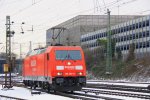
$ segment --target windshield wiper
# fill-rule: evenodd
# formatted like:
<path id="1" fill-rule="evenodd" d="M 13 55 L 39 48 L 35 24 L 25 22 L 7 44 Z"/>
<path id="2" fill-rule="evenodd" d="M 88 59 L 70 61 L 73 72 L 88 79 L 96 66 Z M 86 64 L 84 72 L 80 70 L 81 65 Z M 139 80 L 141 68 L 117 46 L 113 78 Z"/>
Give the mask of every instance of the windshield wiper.
<path id="1" fill-rule="evenodd" d="M 62 60 L 61 58 L 62 61 L 66 60 L 67 56 L 67 54 Z"/>
<path id="2" fill-rule="evenodd" d="M 76 60 L 71 57 L 69 53 L 68 55 L 68 59 L 69 57 L 72 61 L 73 59 L 75 63 Z"/>

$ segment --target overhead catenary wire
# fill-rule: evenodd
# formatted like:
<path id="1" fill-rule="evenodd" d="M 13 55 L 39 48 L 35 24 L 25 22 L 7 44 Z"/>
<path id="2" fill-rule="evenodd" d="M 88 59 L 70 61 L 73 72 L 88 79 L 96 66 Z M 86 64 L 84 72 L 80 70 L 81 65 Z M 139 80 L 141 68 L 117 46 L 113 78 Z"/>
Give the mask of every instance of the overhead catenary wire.
<path id="1" fill-rule="evenodd" d="M 17 16 L 15 15 L 19 14 L 28 9 L 35 5 L 36 5 L 42 1 L 44 0 L 40 0 L 38 1 L 33 4 L 31 4 L 19 10 L 11 15 L 9 16 Z M 0 22 L 5 21 L 5 19 L 1 19 Z"/>
<path id="2" fill-rule="evenodd" d="M 94 9 L 84 10 L 84 11 L 82 11 L 72 14 L 69 15 L 69 14 L 62 17 L 62 18 L 58 18 L 53 21 L 57 21 L 66 18 L 67 17 L 75 16 L 76 14 L 79 14 L 79 13 L 89 12 L 89 11 L 92 11 Z M 118 5 L 119 5 L 120 8 L 122 6 L 127 4 L 131 2 L 127 2 L 125 3 L 124 1 L 123 3 L 117 5 L 114 5 L 117 4 L 118 2 L 115 1 L 115 2 L 111 3 L 109 5 L 108 4 L 106 4 L 106 7 L 115 8 L 115 7 L 118 7 Z M 45 24 L 45 23 L 40 25 L 34 25 L 35 27 L 38 27 L 38 28 L 36 28 L 36 30 L 35 31 L 40 31 L 47 28 L 47 27 L 51 27 L 47 25 L 48 23 Z M 106 8 L 102 6 L 98 6 L 98 7 L 101 7 L 102 10 Z M 40 37 L 42 34 L 39 35 L 38 37 L 40 38 Z M 117 0 L 117 1 L 123 1 L 123 0 Z M 136 0 L 129 0 L 132 1 L 132 2 Z M 106 11 L 101 11 L 101 13 Z M 45 28 L 40 28 L 41 26 Z M 143 12 L 145 12 L 144 10 Z M 45 27 L 44 25 L 46 25 Z M 30 35 L 30 34 L 27 34 Z M 51 22 L 51 21 L 50 21 Z M 27 25 L 28 26 L 28 25 Z M 38 26 L 39 26 L 39 27 Z"/>
<path id="3" fill-rule="evenodd" d="M 107 8 L 105 2 L 105 0 L 103 0 L 104 5 L 105 9 L 104 10 L 108 9 Z"/>
<path id="4" fill-rule="evenodd" d="M 85 11 L 78 12 L 74 14 L 70 14 L 69 16 L 73 16 L 79 13 L 83 13 L 88 11 L 91 11 L 92 9 L 89 10 L 85 10 Z M 113 3 L 110 3 L 112 7 L 112 4 L 116 4 L 117 2 L 115 1 Z M 68 17 L 68 15 L 67 16 L 65 16 L 63 18 L 59 18 L 59 20 L 64 18 L 63 18 Z M 41 29 L 40 28 L 35 30 L 42 30 L 42 28 Z M 43 29 L 45 29 L 45 27 L 48 27 L 48 25 L 47 26 L 44 26 L 44 28 Z M 58 18 L 56 20 L 53 20 L 55 21 L 58 20 Z M 121 0 L 117 0 L 117 1 L 121 1 Z M 107 4 L 104 5 L 107 6 Z M 108 5 L 108 7 L 111 7 Z M 43 27 L 42 25 L 45 25 L 43 24 L 41 25 Z M 36 25 L 34 25 L 36 27 Z M 105 7 L 103 8 L 104 9 Z M 45 23 L 48 24 L 48 23 Z M 132 1 L 133 1 L 133 0 Z M 134 0 L 135 1 L 135 0 Z M 47 22 L 47 21 L 46 21 Z M 37 25 L 38 26 L 38 25 Z"/>
<path id="5" fill-rule="evenodd" d="M 68 16 L 72 16 L 77 14 L 78 13 L 82 13 L 80 12 L 75 13 L 70 15 L 65 16 L 59 19 L 62 19 Z M 37 29 L 35 30 L 41 30 L 46 29 L 45 26 L 44 27 L 45 28 Z M 128 3 L 130 2 L 128 2 L 126 3 L 124 2 L 120 5 L 124 5 Z M 93 9 L 90 9 L 86 10 L 81 12 L 86 12 L 87 11 L 91 10 Z M 42 28 L 44 24 L 40 24 L 42 25 L 36 25 L 38 26 L 42 26 Z M 131 0 L 129 1 L 131 2 L 132 1 L 132 2 L 136 0 Z M 48 24 L 46 27 L 49 27 Z M 58 20 L 53 20 L 56 21 Z M 117 7 L 116 5 L 115 7 Z M 118 1 L 119 0 L 117 0 L 117 1 Z M 120 0 L 120 1 L 121 1 L 122 0 Z"/>
<path id="6" fill-rule="evenodd" d="M 95 8 L 87 9 L 87 10 L 83 10 L 84 11 L 76 12 L 76 13 L 70 14 L 62 17 L 63 17 L 59 18 L 59 20 L 67 17 L 66 17 L 73 16 L 77 15 L 78 13 L 84 13 L 84 12 L 92 11 Z M 110 3 L 110 5 L 107 6 L 111 9 L 118 7 L 118 6 L 114 6 L 114 4 L 116 4 L 116 3 L 124 0 L 119 0 L 119 1 L 117 0 L 116 2 Z M 123 5 L 127 4 L 126 2 L 124 2 L 120 4 L 120 8 Z M 45 22 L 38 25 L 43 25 L 49 21 L 46 21 Z M 54 20 L 50 22 L 55 22 L 58 21 L 58 19 Z M 127 3 L 131 3 L 131 1 L 133 2 L 133 0 L 130 0 L 130 2 Z M 105 9 L 105 7 L 101 8 L 101 9 Z M 102 12 L 105 13 L 105 11 L 101 11 Z M 134 0 L 134 1 L 136 1 Z"/>
<path id="7" fill-rule="evenodd" d="M 121 4 L 125 4 L 127 3 L 123 3 Z M 90 10 L 92 10 L 91 8 Z M 42 30 L 41 28 L 40 30 Z M 120 0 L 120 1 L 121 1 L 122 0 Z M 132 0 L 132 1 L 133 1 L 134 0 Z M 117 2 L 118 2 L 118 1 L 117 0 Z M 54 19 L 54 21 L 55 21 L 55 20 Z M 40 36 L 39 35 L 39 37 L 40 37 Z"/>
<path id="8" fill-rule="evenodd" d="M 76 15 L 77 13 L 81 13 L 81 12 L 87 12 L 87 11 L 91 11 L 92 9 L 84 10 L 85 11 L 77 12 L 77 13 L 71 14 L 63 17 L 59 19 L 59 20 L 69 16 L 73 16 L 73 15 Z M 130 2 L 129 1 L 127 3 L 126 2 L 121 3 L 121 5 L 124 5 L 128 3 L 131 3 L 131 1 L 133 2 L 133 1 L 135 1 L 135 0 L 130 0 Z M 109 8 L 114 8 L 118 6 L 114 6 Z M 40 24 L 39 26 L 41 25 L 41 26 L 44 25 L 44 23 Z M 58 19 L 54 20 L 53 21 L 58 21 Z M 41 30 L 46 28 L 39 29 L 39 30 Z M 113 3 L 114 5 L 116 2 Z M 119 1 L 122 1 L 122 0 L 119 0 Z M 118 0 L 117 1 L 118 2 Z M 104 11 L 103 11 L 104 12 Z M 51 22 L 52 22 L 52 21 Z M 37 30 L 38 30 L 38 29 Z"/>
<path id="9" fill-rule="evenodd" d="M 113 1 L 107 4 L 104 5 L 106 6 L 101 9 L 104 9 L 106 7 L 107 7 L 111 6 L 116 3 L 121 1 L 123 0 L 116 0 L 118 1 Z M 90 9 L 83 11 L 78 12 L 74 14 L 71 15 L 74 15 L 78 13 L 83 13 L 91 10 L 94 9 L 93 7 L 92 9 Z M 36 26 L 35 24 L 34 26 Z M 41 1 L 42 0 L 40 0 L 40 1 Z M 111 5 L 108 5 L 109 4 Z M 28 7 L 27 6 L 27 8 L 28 8 Z M 47 22 L 47 21 L 46 20 L 46 22 Z"/>

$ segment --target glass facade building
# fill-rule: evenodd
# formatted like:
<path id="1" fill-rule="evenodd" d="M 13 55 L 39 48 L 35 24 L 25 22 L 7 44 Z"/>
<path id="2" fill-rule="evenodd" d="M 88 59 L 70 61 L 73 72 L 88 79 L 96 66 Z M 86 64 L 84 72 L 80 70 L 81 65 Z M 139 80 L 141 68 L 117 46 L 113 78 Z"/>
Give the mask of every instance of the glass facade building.
<path id="1" fill-rule="evenodd" d="M 129 49 L 129 45 L 133 43 L 135 44 L 135 53 L 137 58 L 142 57 L 145 55 L 150 54 L 150 15 L 148 15 L 137 19 L 131 20 L 117 25 L 111 26 L 111 30 L 112 38 L 115 39 L 116 43 L 116 49 L 120 49 L 122 51 L 123 57 L 124 58 L 126 58 Z M 98 40 L 96 39 L 106 39 L 107 35 L 107 29 L 105 28 L 94 32 L 89 33 L 81 36 L 81 45 L 84 49 L 88 49 L 93 50 L 98 47 L 99 47 L 99 45 L 96 41 Z"/>

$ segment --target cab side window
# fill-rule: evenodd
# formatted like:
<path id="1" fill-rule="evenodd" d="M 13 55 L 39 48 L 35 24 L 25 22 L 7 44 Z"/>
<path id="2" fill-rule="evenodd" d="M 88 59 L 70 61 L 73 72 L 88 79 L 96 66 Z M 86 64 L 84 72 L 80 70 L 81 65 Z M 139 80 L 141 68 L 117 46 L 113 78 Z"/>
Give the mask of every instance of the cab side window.
<path id="1" fill-rule="evenodd" d="M 49 54 L 48 52 L 47 54 L 47 60 L 49 60 L 50 59 Z"/>

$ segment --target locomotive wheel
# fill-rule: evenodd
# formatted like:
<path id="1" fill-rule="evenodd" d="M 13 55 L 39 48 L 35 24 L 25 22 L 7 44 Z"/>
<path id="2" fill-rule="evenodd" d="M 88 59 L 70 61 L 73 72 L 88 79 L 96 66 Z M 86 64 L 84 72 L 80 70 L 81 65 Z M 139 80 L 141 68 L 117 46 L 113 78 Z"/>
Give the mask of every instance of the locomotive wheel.
<path id="1" fill-rule="evenodd" d="M 49 94 L 51 89 L 49 85 L 47 89 L 48 91 Z"/>

